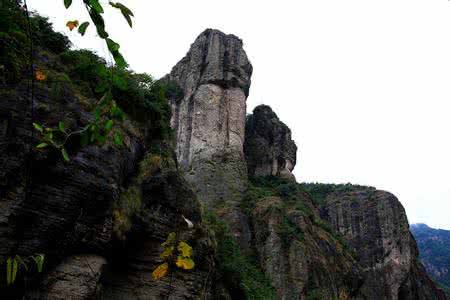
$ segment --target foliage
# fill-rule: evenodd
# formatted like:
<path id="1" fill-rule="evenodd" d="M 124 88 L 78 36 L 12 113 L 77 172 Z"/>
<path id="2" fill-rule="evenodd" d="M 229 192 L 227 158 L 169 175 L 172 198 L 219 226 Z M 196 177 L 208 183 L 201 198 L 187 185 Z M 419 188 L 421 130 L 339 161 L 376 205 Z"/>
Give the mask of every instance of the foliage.
<path id="1" fill-rule="evenodd" d="M 305 299 L 308 300 L 319 300 L 328 299 L 330 298 L 326 290 L 321 288 L 317 288 L 315 289 L 314 289 L 309 292 L 308 293 Z"/>
<path id="2" fill-rule="evenodd" d="M 326 198 L 329 194 L 334 193 L 341 193 L 354 191 L 356 189 L 365 188 L 374 189 L 373 187 L 361 186 L 348 183 L 346 184 L 335 184 L 313 183 L 301 183 L 300 186 L 302 190 L 308 193 L 313 201 L 319 208 L 323 208 L 325 206 Z M 349 200 L 353 202 L 357 199 L 353 198 Z"/>
<path id="3" fill-rule="evenodd" d="M 210 229 L 214 232 L 217 244 L 217 261 L 219 272 L 222 276 L 221 280 L 225 285 L 232 295 L 233 299 L 278 299 L 275 289 L 271 285 L 269 281 L 264 275 L 260 268 L 257 267 L 256 259 L 242 253 L 235 239 L 230 232 L 228 227 L 224 222 L 219 220 L 214 214 L 208 213 L 205 217 L 205 222 Z"/>
<path id="4" fill-rule="evenodd" d="M 90 51 L 84 50 L 69 50 L 70 41 L 63 34 L 54 32 L 47 18 L 32 13 L 30 19 L 31 39 L 28 31 L 26 14 L 19 4 L 7 0 L 0 8 L 0 84 L 15 84 L 31 73 L 25 71 L 29 66 L 31 40 L 33 41 L 35 53 L 47 52 L 51 54 L 50 58 L 46 58 L 46 63 L 56 65 L 59 73 L 55 79 L 50 73 L 55 72 L 38 68 L 33 75 L 37 82 L 50 85 L 50 97 L 52 101 L 62 99 L 69 90 L 72 95 L 71 89 L 80 90 L 83 96 L 98 99 L 90 109 L 94 116 L 93 122 L 80 128 L 66 125 L 64 130 L 60 130 L 59 124 L 65 124 L 65 120 L 61 120 L 55 127 L 37 122 L 35 127 L 42 140 L 36 145 L 38 149 L 53 148 L 60 152 L 63 159 L 68 161 L 71 150 L 66 147 L 70 139 L 81 142 L 81 146 L 91 143 L 103 144 L 109 135 L 118 146 L 122 144 L 123 138 L 118 130 L 112 129 L 124 119 L 125 113 L 135 119 L 146 123 L 149 139 L 163 139 L 171 134 L 170 124 L 170 108 L 165 94 L 174 92 L 171 86 L 156 82 L 150 75 L 135 73 L 125 69 L 126 63 L 118 63 L 114 66 L 108 66 L 105 60 Z M 85 0 L 85 5 L 98 26 L 97 31 L 104 31 L 101 15 L 101 4 L 97 1 Z M 115 58 L 121 62 L 121 54 L 117 52 L 119 45 L 108 38 L 104 38 L 110 50 L 115 53 Z M 111 3 L 112 6 L 120 10 L 128 22 L 132 12 L 120 3 Z M 81 35 L 88 29 L 88 23 L 84 22 L 78 28 Z M 75 20 L 73 25 L 77 25 L 79 21 Z M 65 5 L 70 6 L 72 1 Z M 63 64 L 59 64 L 59 59 Z"/>
<path id="5" fill-rule="evenodd" d="M 6 281 L 8 286 L 14 284 L 16 280 L 19 269 L 21 266 L 25 271 L 29 271 L 28 261 L 33 260 L 36 266 L 37 271 L 40 273 L 42 272 L 45 258 L 44 254 L 37 254 L 37 255 L 29 257 L 23 260 L 21 256 L 17 255 L 8 258 L 6 264 Z"/>
<path id="6" fill-rule="evenodd" d="M 447 288 L 447 292 L 450 288 L 450 272 L 444 270 L 450 270 L 450 230 L 437 229 L 431 228 L 424 224 L 415 224 L 410 227 L 411 232 L 416 240 L 419 251 L 419 258 L 424 264 L 430 276 L 443 287 L 443 289 Z"/>
<path id="7" fill-rule="evenodd" d="M 70 138 L 77 135 L 81 136 L 81 145 L 85 146 L 90 143 L 97 142 L 102 146 L 105 142 L 107 137 L 113 126 L 115 121 L 124 121 L 124 115 L 122 111 L 117 105 L 113 97 L 112 88 L 113 82 L 122 82 L 121 78 L 111 72 L 115 69 L 110 67 L 111 76 L 106 76 L 97 83 L 96 91 L 104 94 L 96 104 L 94 110 L 95 119 L 83 128 L 69 131 L 64 125 L 63 121 L 59 122 L 58 128 L 45 127 L 37 123 L 33 124 L 41 135 L 42 141 L 36 148 L 41 149 L 49 146 L 59 150 L 64 160 L 69 162 L 70 158 L 65 146 Z M 124 69 L 127 65 L 122 55 L 119 51 L 120 45 L 108 37 L 102 15 L 104 11 L 102 6 L 98 0 L 82 0 L 87 10 L 100 38 L 104 39 L 115 61 L 117 69 Z M 114 3 L 110 2 L 110 5 L 116 8 L 120 8 L 130 26 L 131 22 L 130 16 L 132 12 L 120 3 Z M 119 132 L 114 132 L 114 142 L 120 147 L 123 143 L 123 138 Z M 66 25 L 71 31 L 79 25 L 79 20 L 67 21 Z M 83 36 L 90 22 L 83 22 L 78 31 Z M 98 66 L 96 71 L 104 75 L 106 68 L 104 64 Z M 72 1 L 65 0 L 64 4 L 67 9 L 71 6 Z M 36 79 L 41 80 L 38 76 Z"/>
<path id="8" fill-rule="evenodd" d="M 163 250 L 160 255 L 160 257 L 164 262 L 155 269 L 152 274 L 153 279 L 158 280 L 165 277 L 168 273 L 171 266 L 175 266 L 182 269 L 186 270 L 190 270 L 194 268 L 195 264 L 192 258 L 193 253 L 193 249 L 190 245 L 183 241 L 178 241 L 176 234 L 173 232 L 168 235 L 168 236 L 165 242 L 161 245 Z"/>

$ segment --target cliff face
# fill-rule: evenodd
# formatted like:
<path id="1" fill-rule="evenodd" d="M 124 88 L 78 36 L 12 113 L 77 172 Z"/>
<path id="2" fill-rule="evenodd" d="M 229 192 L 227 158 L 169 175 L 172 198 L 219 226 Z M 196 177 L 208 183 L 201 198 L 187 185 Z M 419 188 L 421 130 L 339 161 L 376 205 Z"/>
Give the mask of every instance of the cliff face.
<path id="1" fill-rule="evenodd" d="M 57 150 L 34 148 L 40 141 L 31 124 L 36 122 L 56 127 L 63 118 L 67 131 L 82 127 L 95 118 L 90 109 L 96 101 L 94 92 L 86 93 L 80 88 L 91 83 L 87 80 L 73 81 L 63 74 L 84 75 L 88 72 L 73 69 L 78 65 L 76 58 L 71 65 L 62 63 L 63 55 L 45 48 L 36 50 L 36 67 L 47 72 L 48 80 L 36 81 L 34 102 L 30 103 L 26 80 L 27 70 L 0 82 L 0 163 L 0 265 L 4 267 L 6 259 L 18 255 L 28 259 L 37 252 L 45 254 L 44 272 L 39 275 L 33 267 L 28 274 L 20 266 L 17 281 L 13 287 L 0 280 L 0 294 L 9 299 L 190 299 L 336 299 L 446 299 L 435 287 L 417 259 L 417 249 L 408 229 L 408 222 L 402 206 L 393 195 L 370 188 L 298 184 L 291 173 L 296 163 L 296 147 L 289 130 L 268 106 L 260 106 L 246 119 L 246 100 L 249 91 L 252 69 L 238 37 L 207 29 L 196 40 L 187 54 L 160 83 L 176 86 L 167 95 L 172 111 L 171 124 L 175 134 L 172 142 L 157 125 L 168 118 L 170 107 L 164 113 L 146 89 L 141 100 L 148 104 L 135 107 L 136 102 L 119 101 L 125 90 L 114 90 L 117 101 L 130 116 L 125 122 L 115 124 L 114 130 L 123 134 L 124 145 L 120 147 L 109 141 L 80 147 L 78 139 L 67 144 L 71 160 L 65 163 Z M 171 264 L 169 276 L 154 281 L 150 274 L 161 262 L 161 245 L 171 232 L 193 247 L 195 268 L 182 271 Z M 66 48 L 66 58 L 76 55 Z M 206 218 L 202 217 L 202 202 L 206 208 Z M 147 111 L 156 105 L 161 110 Z M 123 78 L 134 75 L 124 72 Z"/>
<path id="2" fill-rule="evenodd" d="M 418 251 L 414 240 L 409 231 L 408 221 L 404 209 L 396 197 L 389 193 L 367 187 L 330 185 L 326 186 L 318 185 L 316 189 L 293 182 L 282 180 L 293 178 L 288 175 L 295 165 L 295 145 L 290 138 L 290 131 L 266 105 L 255 108 L 254 114 L 247 117 L 245 151 L 251 183 L 267 191 L 260 197 L 253 198 L 252 213 L 250 218 L 254 232 L 254 241 L 260 264 L 281 297 L 287 299 L 297 299 L 317 294 L 320 299 L 327 299 L 335 297 L 360 297 L 367 299 L 445 299 L 443 292 L 438 290 L 426 274 L 418 259 Z M 287 171 L 276 169 L 284 165 L 290 165 Z M 271 179 L 261 179 L 261 175 L 272 175 Z M 293 161 L 294 164 L 277 164 L 277 162 Z M 318 201 L 314 201 L 317 193 L 321 194 Z M 272 197 L 265 196 L 272 193 Z"/>
<path id="3" fill-rule="evenodd" d="M 395 196 L 389 193 L 371 188 L 355 188 L 348 191 L 331 193 L 327 198 L 324 212 L 333 229 L 343 235 L 355 250 L 358 256 L 358 260 L 364 271 L 365 282 L 361 289 L 364 295 L 369 299 L 445 299 L 426 275 L 418 259 L 418 253 L 416 244 L 410 232 L 405 210 Z"/>
<path id="4" fill-rule="evenodd" d="M 17 255 L 27 257 L 36 253 L 44 253 L 46 257 L 43 284 L 46 288 L 30 291 L 29 297 L 36 299 L 90 299 L 103 293 L 98 287 L 103 284 L 106 299 L 118 299 L 144 297 L 159 297 L 165 295 L 198 295 L 202 292 L 195 286 L 207 283 L 209 247 L 206 239 L 197 239 L 205 235 L 198 226 L 201 220 L 199 203 L 194 194 L 177 170 L 170 158 L 147 152 L 143 138 L 133 133 L 139 133 L 138 126 L 128 123 L 124 125 L 126 147 L 120 149 L 108 143 L 103 146 L 89 146 L 73 155 L 69 163 L 65 163 L 51 152 L 43 153 L 26 147 L 30 140 L 29 116 L 22 113 L 29 103 L 22 86 L 18 86 L 16 92 L 9 95 L 1 94 L 0 112 L 6 119 L 6 135 L 2 135 L 1 158 L 6 176 L 2 178 L 1 209 L 0 216 L 2 221 L 0 233 L 1 249 L 0 261 L 3 266 L 8 256 Z M 151 273 L 160 261 L 159 255 L 161 244 L 170 232 L 176 232 L 195 247 L 199 257 L 197 270 L 188 274 L 174 272 L 173 279 L 168 278 L 158 282 L 151 279 Z M 89 117 L 78 104 L 78 98 L 65 99 L 61 106 L 68 114 L 81 119 Z M 36 91 L 38 96 L 35 103 L 39 107 L 47 104 L 58 105 L 49 101 L 46 87 L 38 85 Z M 20 270 L 17 290 L 9 290 L 10 296 L 21 294 L 24 271 Z M 37 120 L 49 124 L 53 121 L 46 113 L 37 115 Z M 182 215 L 194 222 L 198 230 L 188 230 Z M 27 164 L 32 165 L 27 175 Z M 32 144 L 38 144 L 36 137 Z"/>
<path id="5" fill-rule="evenodd" d="M 176 153 L 179 164 L 186 172 L 186 179 L 193 184 L 201 200 L 210 208 L 226 202 L 239 201 L 245 189 L 247 172 L 243 152 L 246 109 L 246 100 L 249 91 L 252 67 L 242 46 L 242 41 L 235 36 L 225 34 L 219 31 L 208 29 L 201 34 L 192 45 L 188 53 L 172 70 L 163 80 L 177 85 L 182 91 L 182 95 L 169 98 L 172 108 L 172 117 L 171 124 L 176 133 Z"/>
<path id="6" fill-rule="evenodd" d="M 296 160 L 297 147 L 291 137 L 291 131 L 285 124 L 281 122 L 269 106 L 261 105 L 254 109 L 253 114 L 248 116 L 246 122 L 244 151 L 247 163 L 248 171 L 250 176 L 279 176 L 295 180 L 295 176 L 291 173 L 295 166 Z"/>
<path id="7" fill-rule="evenodd" d="M 98 62 L 92 69 L 96 70 L 103 62 L 90 53 L 67 50 L 63 53 L 37 48 L 35 54 L 35 69 L 45 70 L 46 79 L 34 82 L 34 100 L 30 103 L 29 69 L 19 72 L 20 80 L 0 81 L 0 263 L 2 274 L 6 274 L 6 259 L 18 255 L 28 264 L 28 271 L 19 263 L 16 282 L 11 286 L 6 285 L 6 276 L 0 276 L 0 291 L 3 299 L 115 299 L 204 298 L 211 294 L 211 273 L 214 265 L 211 241 L 201 224 L 200 202 L 179 171 L 171 148 L 163 141 L 150 138 L 149 133 L 156 128 L 151 120 L 160 115 L 141 107 L 139 113 L 150 116 L 139 122 L 130 115 L 124 123 L 117 122 L 113 130 L 122 134 L 124 146 L 116 146 L 109 136 L 105 144 L 95 143 L 81 148 L 79 140 L 71 140 L 66 146 L 70 156 L 70 162 L 63 161 L 60 151 L 51 148 L 35 149 L 41 141 L 31 122 L 58 128 L 58 121 L 64 121 L 66 130 L 71 131 L 81 128 L 95 119 L 91 110 L 97 99 L 91 96 L 82 87 L 75 79 L 87 74 L 73 73 L 73 81 L 66 75 L 78 66 L 78 61 L 73 65 L 63 63 L 61 58 L 82 56 Z M 188 272 L 172 267 L 168 276 L 158 281 L 152 279 L 151 272 L 163 261 L 160 257 L 161 246 L 170 232 L 176 232 L 179 238 L 189 243 L 194 249 L 195 269 Z M 43 273 L 38 275 L 31 257 L 39 252 L 45 255 Z M 189 229 L 184 218 L 189 219 L 195 227 Z M 134 99 L 128 99 L 130 107 Z"/>

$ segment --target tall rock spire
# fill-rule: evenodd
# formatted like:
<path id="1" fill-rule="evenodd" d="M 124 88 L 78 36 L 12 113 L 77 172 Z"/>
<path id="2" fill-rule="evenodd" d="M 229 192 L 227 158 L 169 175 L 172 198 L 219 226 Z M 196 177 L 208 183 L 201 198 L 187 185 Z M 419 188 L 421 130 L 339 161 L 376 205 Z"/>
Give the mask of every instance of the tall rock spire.
<path id="1" fill-rule="evenodd" d="M 207 29 L 197 38 L 186 55 L 163 80 L 176 84 L 182 90 L 182 95 L 174 96 L 169 99 L 172 107 L 172 117 L 171 124 L 176 133 L 176 153 L 179 164 L 186 172 L 186 177 L 197 190 L 201 200 L 209 207 L 213 207 L 224 201 L 231 202 L 239 200 L 245 190 L 247 173 L 243 151 L 246 111 L 246 101 L 249 91 L 252 67 L 243 48 L 243 43 L 239 38 L 233 35 L 227 35 L 217 30 Z"/>

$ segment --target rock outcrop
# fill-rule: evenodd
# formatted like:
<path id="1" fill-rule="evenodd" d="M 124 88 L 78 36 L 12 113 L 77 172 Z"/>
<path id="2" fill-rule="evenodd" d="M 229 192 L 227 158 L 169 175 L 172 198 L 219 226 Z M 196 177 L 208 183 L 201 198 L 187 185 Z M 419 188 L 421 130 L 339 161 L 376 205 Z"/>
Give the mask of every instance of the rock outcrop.
<path id="1" fill-rule="evenodd" d="M 244 151 L 247 163 L 248 171 L 250 176 L 268 176 L 273 175 L 295 180 L 292 170 L 294 169 L 296 162 L 296 157 L 297 147 L 291 137 L 291 130 L 282 122 L 279 119 L 269 106 L 265 105 L 260 105 L 255 108 L 252 114 L 247 116 L 246 122 Z"/>
<path id="2" fill-rule="evenodd" d="M 181 168 L 185 170 L 187 179 L 195 187 L 199 197 L 208 208 L 240 200 L 245 189 L 247 172 L 243 152 L 246 109 L 246 99 L 249 92 L 252 67 L 243 48 L 242 40 L 233 35 L 228 35 L 216 30 L 208 29 L 201 34 L 192 45 L 188 53 L 172 70 L 163 80 L 174 84 L 182 91 L 182 95 L 171 97 L 172 115 L 171 124 L 176 134 L 176 155 Z"/>
<path id="3" fill-rule="evenodd" d="M 29 263 L 29 274 L 20 266 L 14 287 L 7 287 L 3 275 L 0 284 L 0 290 L 4 299 L 83 299 L 92 299 L 104 295 L 104 299 L 195 298 L 208 297 L 211 291 L 211 276 L 213 265 L 213 249 L 207 234 L 202 228 L 200 204 L 191 188 L 178 170 L 171 147 L 147 137 L 148 122 L 139 123 L 131 118 L 114 127 L 122 133 L 124 146 L 118 147 L 109 138 L 104 145 L 92 144 L 79 149 L 79 141 L 66 145 L 70 155 L 70 162 L 64 162 L 59 151 L 51 149 L 35 149 L 40 140 L 31 123 L 36 122 L 56 128 L 63 117 L 67 131 L 79 128 L 92 120 L 94 116 L 85 109 L 97 101 L 82 96 L 75 86 L 67 84 L 64 94 L 56 100 L 51 97 L 52 89 L 49 81 L 35 82 L 34 103 L 31 103 L 24 80 L 0 90 L 0 208 L 0 264 L 3 270 L 7 258 L 19 255 Z M 194 247 L 195 269 L 188 272 L 173 268 L 169 276 L 158 281 L 152 279 L 151 273 L 160 262 L 161 245 L 171 231 Z M 37 63 L 50 74 L 62 68 L 58 60 L 43 59 L 38 52 Z M 37 276 L 31 256 L 42 252 L 45 256 L 43 276 Z M 194 229 L 189 229 L 183 217 L 194 223 Z M 34 105 L 33 121 L 31 113 L 30 105 Z M 28 287 L 23 279 L 28 275 Z"/>
<path id="4" fill-rule="evenodd" d="M 324 212 L 334 231 L 343 235 L 357 253 L 358 261 L 364 271 L 364 282 L 360 292 L 368 299 L 446 299 L 442 291 L 438 290 L 426 274 L 418 258 L 417 246 L 410 232 L 407 218 L 404 208 L 394 195 L 387 192 L 377 190 L 373 188 L 364 188 L 358 187 L 347 191 L 335 192 L 328 195 Z"/>
<path id="5" fill-rule="evenodd" d="M 419 262 L 415 242 L 409 232 L 407 218 L 402 206 L 392 194 L 365 187 L 297 184 L 291 172 L 296 163 L 296 147 L 289 130 L 269 107 L 260 105 L 246 121 L 246 105 L 252 69 L 239 38 L 209 29 L 198 37 L 187 54 L 161 82 L 171 87 L 168 92 L 172 113 L 171 124 L 175 132 L 174 141 L 167 135 L 170 110 L 164 98 L 153 96 L 151 88 L 139 90 L 141 82 L 136 80 L 131 94 L 139 99 L 120 99 L 124 92 L 123 86 L 112 89 L 116 102 L 130 117 L 114 124 L 111 134 L 120 132 L 124 144 L 120 147 L 106 137 L 109 117 L 94 117 L 97 85 L 88 80 L 101 81 L 102 60 L 87 52 L 70 51 L 61 36 L 52 32 L 45 20 L 40 20 L 38 28 L 42 27 L 53 46 L 62 40 L 58 53 L 40 43 L 36 49 L 34 66 L 47 73 L 33 85 L 34 98 L 31 102 L 26 78 L 33 73 L 20 69 L 27 64 L 6 64 L 0 60 L 0 68 L 17 71 L 5 81 L 0 77 L 0 265 L 4 267 L 8 258 L 19 255 L 29 267 L 19 264 L 16 282 L 12 286 L 0 279 L 0 293 L 4 299 L 232 299 L 274 299 L 276 294 L 282 299 L 445 299 L 445 295 L 436 288 Z M 33 121 L 65 132 L 82 128 L 94 120 L 98 121 L 96 135 L 106 139 L 81 147 L 78 139 L 70 139 L 65 145 L 70 155 L 70 161 L 62 161 L 60 148 L 34 147 L 42 141 L 33 128 Z M 162 244 L 171 232 L 192 246 L 195 266 L 176 263 L 172 252 L 161 255 Z M 13 45 L 20 42 L 23 15 L 18 4 L 11 4 L 5 16 L 16 10 L 18 20 L 12 36 Z M 150 273 L 170 256 L 168 276 L 155 280 Z M 37 253 L 45 254 L 44 270 L 40 273 L 32 260 Z M 79 57 L 86 58 L 89 74 L 76 68 Z M 62 63 L 64 50 L 72 65 Z M 13 53 L 5 58 L 17 59 L 19 53 Z M 68 74 L 83 75 L 71 81 Z M 207 214 L 204 223 L 202 206 L 206 207 Z M 190 253 L 189 247 L 175 250 Z"/>

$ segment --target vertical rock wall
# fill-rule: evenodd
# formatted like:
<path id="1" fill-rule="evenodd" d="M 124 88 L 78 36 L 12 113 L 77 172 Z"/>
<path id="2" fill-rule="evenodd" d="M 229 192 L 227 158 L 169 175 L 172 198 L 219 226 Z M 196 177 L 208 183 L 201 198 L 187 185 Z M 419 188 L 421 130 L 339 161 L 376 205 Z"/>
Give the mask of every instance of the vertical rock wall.
<path id="1" fill-rule="evenodd" d="M 361 290 L 367 299 L 445 299 L 445 295 L 435 287 L 424 271 L 418 259 L 418 253 L 415 241 L 409 231 L 408 220 L 404 208 L 395 196 L 390 193 L 366 187 L 360 187 L 353 190 L 333 193 L 327 197 L 325 213 L 334 230 L 342 234 L 356 251 L 359 262 L 364 271 L 365 280 Z"/>
<path id="2" fill-rule="evenodd" d="M 179 164 L 186 171 L 186 177 L 197 190 L 199 197 L 207 207 L 216 207 L 225 201 L 229 203 L 240 200 L 245 189 L 247 172 L 243 152 L 246 109 L 246 100 L 249 90 L 252 67 L 243 48 L 242 40 L 233 35 L 227 35 L 219 31 L 208 29 L 201 34 L 192 45 L 188 53 L 172 70 L 163 80 L 173 83 L 182 91 L 182 96 L 171 96 L 172 116 L 171 124 L 176 133 L 176 153 Z"/>

